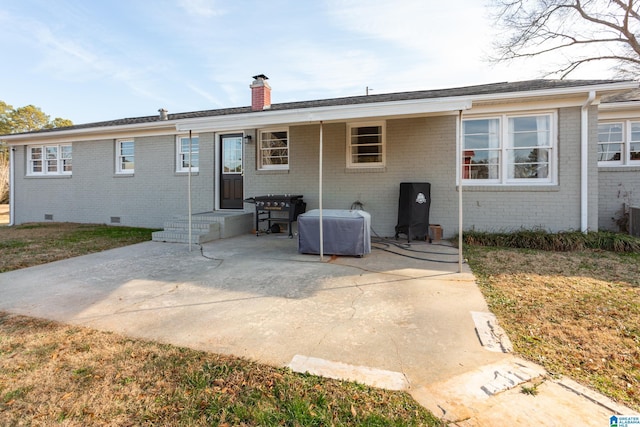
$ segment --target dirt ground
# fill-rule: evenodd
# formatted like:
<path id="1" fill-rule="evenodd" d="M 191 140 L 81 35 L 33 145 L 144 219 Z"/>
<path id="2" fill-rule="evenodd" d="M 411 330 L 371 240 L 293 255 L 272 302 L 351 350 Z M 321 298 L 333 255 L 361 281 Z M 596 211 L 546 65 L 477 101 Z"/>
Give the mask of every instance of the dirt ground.
<path id="1" fill-rule="evenodd" d="M 0 204 L 0 225 L 5 225 L 9 223 L 9 205 L 7 204 Z"/>

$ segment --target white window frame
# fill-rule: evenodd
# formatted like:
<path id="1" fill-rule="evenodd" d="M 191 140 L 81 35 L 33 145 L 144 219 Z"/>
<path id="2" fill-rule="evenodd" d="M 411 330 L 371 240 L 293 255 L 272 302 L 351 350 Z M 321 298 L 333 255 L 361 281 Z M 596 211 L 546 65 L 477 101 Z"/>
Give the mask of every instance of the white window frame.
<path id="1" fill-rule="evenodd" d="M 496 179 L 484 179 L 462 178 L 463 185 L 488 186 L 495 186 L 516 185 L 539 186 L 557 185 L 558 152 L 557 111 L 532 111 L 530 112 L 506 113 L 489 115 L 465 116 L 462 121 L 462 141 L 460 161 L 459 167 L 464 168 L 465 137 L 464 132 L 464 122 L 475 120 L 498 120 L 498 145 L 495 149 L 498 153 L 498 174 Z M 510 152 L 519 148 L 513 146 L 509 126 L 509 119 L 526 118 L 529 117 L 548 117 L 549 123 L 549 145 L 540 147 L 548 150 L 548 176 L 544 178 L 515 178 L 509 177 L 509 156 Z M 528 147 L 519 147 L 524 150 Z"/>
<path id="2" fill-rule="evenodd" d="M 346 135 L 346 162 L 347 168 L 356 169 L 378 168 L 386 166 L 386 121 L 365 121 L 363 122 L 355 122 L 347 124 Z M 361 128 L 364 127 L 380 127 L 380 136 L 381 162 L 354 162 L 352 152 L 353 147 L 352 140 L 352 129 L 357 128 Z"/>
<path id="3" fill-rule="evenodd" d="M 27 146 L 27 176 L 49 176 L 72 175 L 72 144 L 53 144 L 31 145 Z M 47 148 L 55 148 L 55 158 L 47 158 Z M 32 154 L 34 149 L 41 149 L 40 159 L 33 159 Z M 40 171 L 34 171 L 34 166 L 36 162 L 40 162 Z M 55 170 L 49 170 L 49 162 L 55 165 Z M 65 170 L 65 166 L 70 166 L 71 170 Z M 71 155 L 67 157 L 63 156 L 64 152 Z M 69 147 L 69 151 L 65 150 Z"/>
<path id="4" fill-rule="evenodd" d="M 126 138 L 122 139 L 117 139 L 115 143 L 116 147 L 115 152 L 116 174 L 130 175 L 135 173 L 135 142 L 133 138 Z M 124 157 L 133 157 L 134 169 L 122 169 L 122 162 Z M 133 147 L 133 155 L 122 154 L 122 143 L 126 142 L 130 142 Z"/>
<path id="5" fill-rule="evenodd" d="M 176 172 L 181 173 L 185 173 L 189 172 L 189 166 L 184 167 L 184 163 L 188 163 L 189 151 L 188 147 L 189 135 L 176 135 Z M 195 173 L 199 172 L 199 135 L 195 134 L 191 134 L 192 141 L 192 147 L 191 151 L 192 161 L 191 172 Z M 181 149 L 183 148 L 182 141 L 186 139 L 187 147 L 186 151 Z M 195 148 L 193 143 L 196 143 Z"/>
<path id="6" fill-rule="evenodd" d="M 636 119 L 624 119 L 622 120 L 603 120 L 598 122 L 598 134 L 600 137 L 600 125 L 612 125 L 619 124 L 622 128 L 622 137 L 621 141 L 612 143 L 619 143 L 621 146 L 620 160 L 598 161 L 598 167 L 613 167 L 636 166 L 640 166 L 640 159 L 636 160 L 631 160 L 631 144 L 636 144 L 640 145 L 640 120 Z M 633 140 L 633 126 L 634 124 L 638 126 L 638 139 Z M 598 153 L 601 144 L 606 144 L 607 142 L 601 143 L 598 137 Z"/>
<path id="7" fill-rule="evenodd" d="M 288 170 L 290 163 L 290 135 L 288 127 L 279 127 L 275 128 L 266 128 L 258 130 L 257 154 L 258 166 L 258 170 Z M 285 132 L 287 141 L 286 152 L 286 164 L 268 164 L 264 161 L 267 156 L 265 154 L 269 151 L 274 149 L 272 148 L 263 148 L 263 138 L 265 134 L 273 133 L 274 132 Z"/>

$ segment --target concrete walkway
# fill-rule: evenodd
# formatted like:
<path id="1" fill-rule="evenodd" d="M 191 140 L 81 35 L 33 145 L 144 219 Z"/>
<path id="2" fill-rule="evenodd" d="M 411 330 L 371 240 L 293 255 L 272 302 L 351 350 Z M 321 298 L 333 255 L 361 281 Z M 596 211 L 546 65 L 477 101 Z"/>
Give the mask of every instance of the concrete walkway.
<path id="1" fill-rule="evenodd" d="M 462 426 L 529 425 L 561 425 L 604 426 L 615 411 L 629 415 L 634 413 L 598 396 L 587 398 L 553 381 L 544 381 L 537 396 L 523 395 L 518 384 L 538 377 L 545 372 L 539 367 L 508 354 L 490 351 L 481 345 L 471 312 L 487 313 L 487 306 L 470 272 L 457 273 L 455 248 L 415 243 L 412 249 L 424 252 L 403 252 L 413 259 L 378 250 L 362 258 L 341 257 L 320 262 L 318 256 L 297 254 L 296 241 L 280 235 L 248 235 L 195 246 L 190 253 L 187 245 L 150 242 L 7 273 L 0 274 L 0 310 L 61 321 L 197 349 L 246 357 L 265 363 L 333 377 L 353 379 L 377 386 L 408 390 L 417 400 L 437 415 Z"/>

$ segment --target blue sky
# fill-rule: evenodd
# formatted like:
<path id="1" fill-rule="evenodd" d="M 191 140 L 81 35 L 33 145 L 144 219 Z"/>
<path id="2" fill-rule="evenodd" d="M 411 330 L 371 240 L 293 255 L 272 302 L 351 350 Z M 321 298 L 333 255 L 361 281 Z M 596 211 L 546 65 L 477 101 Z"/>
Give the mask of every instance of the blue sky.
<path id="1" fill-rule="evenodd" d="M 77 124 L 118 118 L 154 115 L 160 107 L 173 113 L 249 105 L 251 76 L 265 73 L 270 79 L 273 103 L 359 95 L 369 86 L 374 94 L 411 90 L 429 89 L 538 78 L 548 64 L 538 62 L 493 66 L 484 60 L 491 52 L 491 42 L 497 35 L 489 18 L 485 0 L 269 0 L 110 0 L 106 1 L 66 0 L 0 0 L 0 38 L 3 60 L 0 69 L 0 99 L 15 107 L 34 104 L 51 116 L 71 119 Z M 609 78 L 612 74 L 592 69 L 572 76 L 576 78 Z"/>

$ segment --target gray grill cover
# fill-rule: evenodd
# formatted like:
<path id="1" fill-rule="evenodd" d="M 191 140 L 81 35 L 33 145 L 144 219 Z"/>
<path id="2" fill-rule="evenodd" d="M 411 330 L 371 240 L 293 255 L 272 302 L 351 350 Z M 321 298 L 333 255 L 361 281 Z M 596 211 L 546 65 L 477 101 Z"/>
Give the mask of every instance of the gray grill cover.
<path id="1" fill-rule="evenodd" d="M 362 256 L 371 252 L 370 214 L 364 211 L 356 210 L 343 210 L 323 209 L 323 252 L 326 254 L 341 255 Z M 298 253 L 320 254 L 319 223 L 320 210 L 314 209 L 298 216 Z"/>

